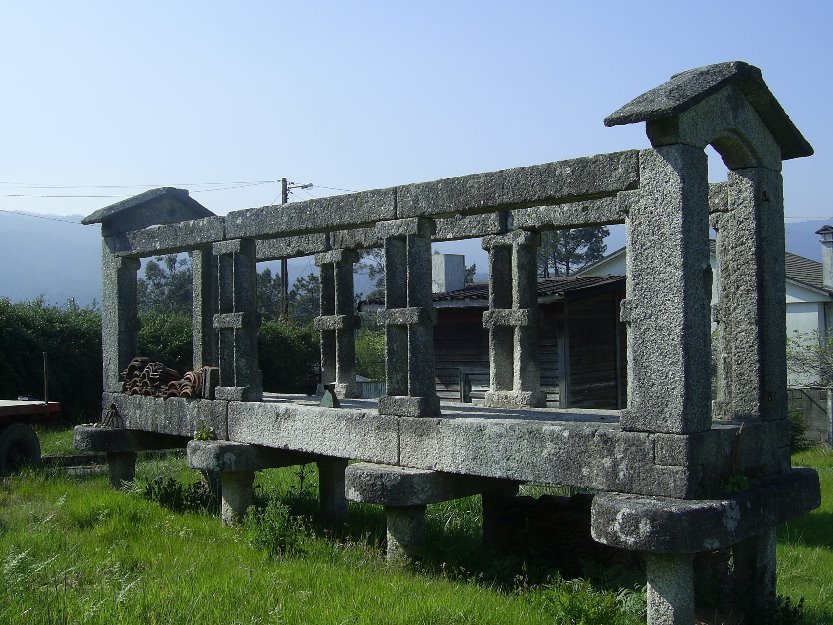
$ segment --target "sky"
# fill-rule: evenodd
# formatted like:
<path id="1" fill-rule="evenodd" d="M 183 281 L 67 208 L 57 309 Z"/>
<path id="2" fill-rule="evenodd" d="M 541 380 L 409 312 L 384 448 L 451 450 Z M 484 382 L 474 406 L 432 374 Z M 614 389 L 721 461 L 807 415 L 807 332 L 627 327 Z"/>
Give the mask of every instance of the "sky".
<path id="1" fill-rule="evenodd" d="M 817 153 L 784 164 L 786 211 L 789 218 L 825 218 L 833 215 L 826 184 L 833 167 L 833 134 L 830 123 L 833 2 L 451 2 L 413 2 L 3 2 L 0 6 L 0 53 L 5 61 L 0 106 L 0 210 L 59 215 L 85 214 L 154 186 L 181 186 L 216 214 L 277 202 L 281 176 L 314 187 L 293 192 L 293 200 L 507 168 L 624 149 L 649 147 L 642 124 L 606 129 L 603 118 L 638 95 L 683 70 L 721 61 L 745 60 L 761 68 L 768 85 Z M 712 180 L 726 177 L 721 162 L 710 159 Z"/>

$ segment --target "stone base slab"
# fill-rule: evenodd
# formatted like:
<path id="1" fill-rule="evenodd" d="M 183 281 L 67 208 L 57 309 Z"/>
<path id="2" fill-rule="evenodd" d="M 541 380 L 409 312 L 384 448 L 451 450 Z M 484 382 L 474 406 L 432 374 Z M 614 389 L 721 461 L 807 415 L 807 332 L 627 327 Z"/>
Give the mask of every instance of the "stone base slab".
<path id="1" fill-rule="evenodd" d="M 438 395 L 417 397 L 415 396 L 398 396 L 388 395 L 379 398 L 378 403 L 378 410 L 380 415 L 387 415 L 409 417 L 433 417 L 440 415 L 440 403 Z"/>
<path id="2" fill-rule="evenodd" d="M 114 402 L 126 428 L 192 438 L 197 430 L 210 429 L 218 439 L 227 439 L 227 403 L 223 401 L 191 398 L 159 398 L 136 395 L 131 396 L 119 393 L 112 394 L 104 393 L 103 402 L 105 408 Z"/>
<path id="3" fill-rule="evenodd" d="M 547 404 L 547 396 L 545 391 L 486 391 L 483 406 L 494 408 L 523 408 L 532 407 L 545 408 Z"/>
<path id="4" fill-rule="evenodd" d="M 666 498 L 650 498 L 607 492 L 595 496 L 592 506 L 591 527 L 593 539 L 607 545 L 642 552 L 673 554 L 694 553 L 722 549 L 758 534 L 818 507 L 820 503 L 820 488 L 817 472 L 811 469 L 795 468 L 786 473 L 763 479 L 748 490 L 723 499 L 686 501 Z"/>
<path id="5" fill-rule="evenodd" d="M 250 472 L 264 469 L 304 464 L 315 461 L 317 456 L 243 443 L 224 441 L 201 441 L 191 440 L 187 446 L 188 464 L 191 468 L 208 471 L 231 472 Z"/>
<path id="6" fill-rule="evenodd" d="M 83 451 L 115 453 L 135 452 L 149 450 L 184 448 L 187 443 L 187 438 L 151 432 L 127 429 L 98 427 L 90 425 L 79 425 L 73 429 L 73 448 Z"/>
<path id="7" fill-rule="evenodd" d="M 349 501 L 379 504 L 386 506 L 401 507 L 420 506 L 474 495 L 494 488 L 494 480 L 405 467 L 364 463 L 356 463 L 348 466 L 345 472 L 346 492 Z"/>

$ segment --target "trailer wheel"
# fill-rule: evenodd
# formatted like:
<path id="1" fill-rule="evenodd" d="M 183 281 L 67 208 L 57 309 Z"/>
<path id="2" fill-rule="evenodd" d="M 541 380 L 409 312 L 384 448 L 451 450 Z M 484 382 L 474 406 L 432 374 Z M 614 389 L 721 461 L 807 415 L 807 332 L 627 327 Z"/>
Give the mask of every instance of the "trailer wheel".
<path id="1" fill-rule="evenodd" d="M 0 431 L 0 475 L 8 475 L 19 470 L 25 466 L 40 465 L 41 453 L 40 444 L 36 434 L 29 425 L 22 423 L 12 423 Z"/>

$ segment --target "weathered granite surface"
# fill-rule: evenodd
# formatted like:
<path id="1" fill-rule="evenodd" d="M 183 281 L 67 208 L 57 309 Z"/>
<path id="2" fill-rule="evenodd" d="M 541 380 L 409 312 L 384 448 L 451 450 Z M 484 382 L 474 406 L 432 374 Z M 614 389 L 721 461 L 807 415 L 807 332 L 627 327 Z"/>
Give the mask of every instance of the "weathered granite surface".
<path id="1" fill-rule="evenodd" d="M 192 468 L 203 470 L 227 472 L 254 471 L 271 468 L 304 464 L 315 461 L 316 456 L 256 445 L 226 441 L 205 441 L 191 440 L 188 444 L 187 449 L 188 465 Z"/>
<path id="2" fill-rule="evenodd" d="M 73 447 L 81 451 L 105 452 L 109 453 L 134 452 L 148 450 L 184 448 L 189 438 L 151 432 L 117 428 L 109 428 L 86 425 L 78 425 L 73 430 Z"/>
<path id="3" fill-rule="evenodd" d="M 226 402 L 213 400 L 181 398 L 157 398 L 138 395 L 130 396 L 119 393 L 104 396 L 105 406 L 114 402 L 123 420 L 126 428 L 182 436 L 193 437 L 195 431 L 205 428 L 210 428 L 219 439 L 227 439 Z"/>

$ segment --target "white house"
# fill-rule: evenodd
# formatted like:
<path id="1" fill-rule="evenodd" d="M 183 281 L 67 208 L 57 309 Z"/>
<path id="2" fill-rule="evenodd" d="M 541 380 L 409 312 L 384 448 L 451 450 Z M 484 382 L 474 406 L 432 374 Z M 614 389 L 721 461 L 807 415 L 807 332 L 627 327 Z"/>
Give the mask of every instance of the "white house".
<path id="1" fill-rule="evenodd" d="M 825 226 L 816 233 L 822 236 L 823 256 L 823 263 L 785 251 L 786 305 L 786 323 L 788 336 L 793 336 L 796 331 L 805 334 L 817 331 L 820 336 L 833 331 L 833 226 Z M 626 248 L 620 248 L 596 263 L 584 269 L 577 275 L 626 275 Z M 715 242 L 710 241 L 712 272 L 716 272 Z M 798 384 L 806 382 L 791 374 L 791 383 Z M 717 301 L 717 289 L 715 280 L 711 300 Z"/>

